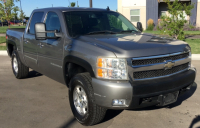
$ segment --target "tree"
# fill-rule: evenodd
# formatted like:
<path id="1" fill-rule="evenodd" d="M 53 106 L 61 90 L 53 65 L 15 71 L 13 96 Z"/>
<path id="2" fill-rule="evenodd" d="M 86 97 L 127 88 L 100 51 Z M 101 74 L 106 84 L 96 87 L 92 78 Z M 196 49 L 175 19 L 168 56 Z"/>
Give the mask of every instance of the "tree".
<path id="1" fill-rule="evenodd" d="M 170 2 L 170 0 L 164 0 L 164 2 L 166 2 L 168 6 L 168 11 L 170 15 L 161 16 L 161 20 L 157 28 L 161 33 L 165 33 L 172 37 L 176 38 L 174 39 L 178 39 L 182 40 L 185 39 L 185 35 L 183 30 L 184 26 L 188 21 L 185 19 L 184 12 L 189 16 L 191 16 L 191 9 L 195 8 L 194 7 L 194 5 L 188 4 L 190 5 L 184 4 L 182 3 L 177 0 L 173 1 L 175 2 Z"/>
<path id="2" fill-rule="evenodd" d="M 71 7 L 75 7 L 76 3 L 75 2 L 71 2 Z"/>
<path id="3" fill-rule="evenodd" d="M 13 9 L 13 14 L 15 19 L 18 19 L 18 15 L 19 7 L 17 6 L 16 5 Z"/>
<path id="4" fill-rule="evenodd" d="M 0 20 L 7 20 L 9 23 L 12 18 L 13 18 L 14 14 L 12 12 L 15 5 L 14 4 L 14 0 L 0 0 L 0 16 L 1 14 Z M 15 0 L 17 2 L 20 0 Z"/>
<path id="5" fill-rule="evenodd" d="M 26 17 L 26 16 L 23 11 L 24 10 L 20 10 L 20 17 L 19 15 L 21 21 L 22 20 Z"/>
<path id="6" fill-rule="evenodd" d="M 9 23 L 10 21 L 13 17 L 13 13 L 12 12 L 14 5 L 14 1 L 12 0 L 5 0 L 7 1 L 3 0 L 0 0 L 0 14 L 2 15 L 1 20 L 7 20 Z"/>

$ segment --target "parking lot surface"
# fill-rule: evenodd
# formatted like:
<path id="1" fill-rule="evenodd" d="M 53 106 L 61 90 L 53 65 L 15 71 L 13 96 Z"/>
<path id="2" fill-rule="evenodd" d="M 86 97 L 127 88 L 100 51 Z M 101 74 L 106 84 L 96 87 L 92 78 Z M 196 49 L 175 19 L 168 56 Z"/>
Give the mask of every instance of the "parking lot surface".
<path id="1" fill-rule="evenodd" d="M 13 74 L 11 69 L 10 58 L 6 56 L 0 56 L 0 128 L 67 128 L 79 128 L 84 127 L 77 122 L 74 118 L 70 108 L 68 97 L 68 88 L 64 85 L 57 82 L 47 77 L 36 72 L 31 70 L 29 74 L 29 78 L 20 80 L 16 79 Z M 195 82 L 190 91 L 180 97 L 177 102 L 171 105 L 164 107 L 157 107 L 155 106 L 142 109 L 132 110 L 125 110 L 121 111 L 117 110 L 108 110 L 105 119 L 99 124 L 92 126 L 92 128 L 160 128 L 186 128 L 190 127 L 193 128 L 200 127 L 200 61 L 193 61 L 192 64 L 198 69 L 197 76 Z"/>

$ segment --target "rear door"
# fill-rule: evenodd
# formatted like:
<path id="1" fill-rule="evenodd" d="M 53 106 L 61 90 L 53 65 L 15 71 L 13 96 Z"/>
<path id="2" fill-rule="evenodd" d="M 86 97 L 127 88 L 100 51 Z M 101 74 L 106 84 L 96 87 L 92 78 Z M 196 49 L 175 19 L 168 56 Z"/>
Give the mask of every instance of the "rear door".
<path id="1" fill-rule="evenodd" d="M 52 39 L 40 40 L 41 46 L 38 50 L 38 65 L 42 71 L 42 73 L 51 78 L 63 83 L 63 71 L 62 67 L 63 63 L 62 58 L 63 60 L 63 48 L 64 36 L 60 38 Z M 57 13 L 55 12 L 49 11 L 51 12 L 48 12 L 45 20 L 46 28 L 47 31 L 52 31 L 57 30 L 58 34 L 62 32 L 61 27 L 61 21 Z M 47 37 L 53 37 L 55 36 L 54 33 L 47 33 Z"/>
<path id="2" fill-rule="evenodd" d="M 39 41 L 35 39 L 35 24 L 41 22 L 42 22 L 43 16 L 44 16 L 44 12 L 35 12 L 32 16 L 31 20 L 28 27 L 28 31 L 27 29 L 24 35 L 23 49 L 24 51 L 24 58 L 26 62 L 27 65 L 31 68 L 37 71 L 38 67 L 37 65 L 38 61 L 38 57 L 37 50 L 39 48 L 38 44 L 40 43 Z"/>

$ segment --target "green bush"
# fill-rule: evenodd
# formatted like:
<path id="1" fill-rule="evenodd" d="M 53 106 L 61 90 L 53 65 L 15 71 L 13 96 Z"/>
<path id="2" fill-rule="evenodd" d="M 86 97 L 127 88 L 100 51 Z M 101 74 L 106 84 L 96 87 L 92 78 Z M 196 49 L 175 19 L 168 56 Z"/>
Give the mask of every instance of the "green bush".
<path id="1" fill-rule="evenodd" d="M 148 25 L 148 26 L 146 30 L 149 31 L 153 31 L 154 27 L 154 26 L 155 25 L 152 24 Z"/>
<path id="2" fill-rule="evenodd" d="M 148 25 L 147 30 L 148 31 L 153 31 L 154 27 L 154 20 L 153 19 L 149 19 L 147 22 L 147 27 Z"/>
<path id="3" fill-rule="evenodd" d="M 176 38 L 174 39 L 178 39 L 182 40 L 185 39 L 184 26 L 187 22 L 187 20 L 185 18 L 183 10 L 184 10 L 187 15 L 189 16 L 191 15 L 191 11 L 194 7 L 194 4 L 188 4 L 190 5 L 184 4 L 182 3 L 177 0 L 176 0 L 173 2 L 172 2 L 169 0 L 164 0 L 164 2 L 166 2 L 168 6 L 168 11 L 170 15 L 162 16 L 161 17 L 161 22 L 159 23 L 160 25 L 156 28 L 162 33 L 164 33 L 169 35 L 170 36 Z"/>

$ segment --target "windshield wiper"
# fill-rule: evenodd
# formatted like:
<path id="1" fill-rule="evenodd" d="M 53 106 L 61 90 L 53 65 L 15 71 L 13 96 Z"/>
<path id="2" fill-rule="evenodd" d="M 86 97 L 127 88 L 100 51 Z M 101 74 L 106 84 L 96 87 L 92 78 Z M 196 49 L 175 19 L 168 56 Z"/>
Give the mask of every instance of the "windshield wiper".
<path id="1" fill-rule="evenodd" d="M 140 32 L 136 30 L 126 30 L 124 31 L 120 31 L 120 33 L 127 32 L 134 32 L 132 31 L 136 32 Z"/>
<path id="2" fill-rule="evenodd" d="M 96 34 L 106 33 L 111 34 L 116 34 L 116 32 L 110 31 L 93 31 L 95 32 L 91 32 L 87 33 L 87 35 Z"/>

